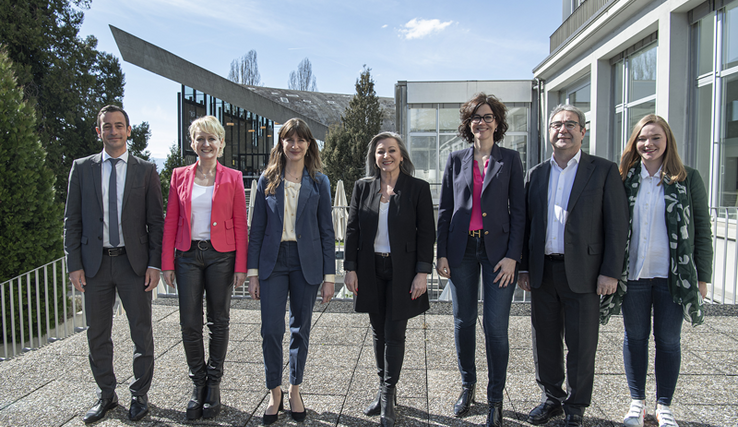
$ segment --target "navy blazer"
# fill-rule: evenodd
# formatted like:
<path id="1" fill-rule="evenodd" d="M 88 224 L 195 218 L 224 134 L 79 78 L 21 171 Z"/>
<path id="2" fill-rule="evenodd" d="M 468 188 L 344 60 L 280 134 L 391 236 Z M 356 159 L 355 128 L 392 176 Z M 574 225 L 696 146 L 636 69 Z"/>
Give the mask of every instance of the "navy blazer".
<path id="1" fill-rule="evenodd" d="M 316 172 L 314 181 L 304 168 L 297 207 L 295 229 L 298 252 L 304 277 L 308 284 L 321 284 L 325 274 L 335 274 L 335 241 L 331 210 L 330 182 L 324 174 Z M 271 274 L 276 263 L 282 236 L 284 209 L 284 178 L 275 191 L 275 194 L 266 195 L 267 180 L 263 173 L 258 182 L 254 205 L 254 210 L 249 231 L 249 243 L 247 261 L 248 269 L 259 269 L 259 279 L 267 279 Z"/>
<path id="2" fill-rule="evenodd" d="M 629 212 L 627 199 L 617 165 L 609 160 L 590 155 L 582 151 L 576 175 L 573 182 L 567 207 L 568 213 L 564 232 L 565 246 L 565 268 L 567 281 L 571 290 L 576 293 L 596 292 L 598 274 L 619 279 L 622 271 L 627 240 Z M 526 188 L 528 209 L 526 223 L 525 249 L 521 270 L 529 270 L 531 288 L 540 288 L 543 279 L 548 213 L 548 191 L 551 167 L 550 158 L 530 170 L 527 179 Z"/>
<path id="3" fill-rule="evenodd" d="M 481 194 L 481 204 L 483 219 L 483 233 L 487 257 L 492 265 L 496 265 L 501 259 L 506 257 L 521 262 L 525 224 L 525 207 L 524 175 L 519 153 L 513 150 L 500 147 L 495 143 L 491 151 Z M 474 154 L 474 147 L 452 152 L 448 157 L 441 187 L 438 218 L 437 257 L 446 257 L 451 268 L 461 264 L 466 248 L 472 209 Z"/>
<path id="4" fill-rule="evenodd" d="M 390 197 L 387 222 L 393 272 L 391 290 L 393 320 L 407 319 L 422 313 L 430 307 L 427 292 L 413 301 L 410 292 L 416 273 L 432 273 L 434 233 L 433 207 L 429 183 L 401 172 L 394 187 L 394 195 Z M 346 234 L 344 270 L 357 272 L 359 290 L 355 299 L 355 310 L 361 312 L 378 313 L 381 305 L 386 302 L 380 300 L 384 293 L 379 291 L 376 278 L 374 242 L 378 230 L 380 202 L 380 178 L 365 178 L 355 182 L 352 197 Z"/>

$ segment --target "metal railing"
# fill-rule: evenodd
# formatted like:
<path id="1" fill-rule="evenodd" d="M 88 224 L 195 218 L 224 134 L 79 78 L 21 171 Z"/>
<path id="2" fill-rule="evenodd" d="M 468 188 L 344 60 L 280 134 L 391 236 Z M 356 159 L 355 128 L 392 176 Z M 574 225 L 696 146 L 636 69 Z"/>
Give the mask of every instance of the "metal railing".
<path id="1" fill-rule="evenodd" d="M 553 53 L 581 28 L 602 11 L 608 5 L 618 0 L 586 0 L 577 7 L 569 16 L 554 32 L 550 37 L 550 53 Z"/>
<path id="2" fill-rule="evenodd" d="M 0 284 L 0 313 L 3 347 L 0 353 L 0 360 L 6 360 L 24 352 L 36 349 L 46 344 L 84 330 L 87 326 L 84 309 L 84 294 L 76 291 L 68 280 L 65 259 L 60 258 Z M 738 207 L 710 208 L 713 237 L 713 283 L 709 284 L 707 301 L 712 303 L 729 304 L 738 304 L 738 246 L 737 241 Z M 345 290 L 343 284 L 344 271 L 343 264 L 345 245 L 343 241 L 336 241 L 337 262 L 336 299 L 348 299 L 353 296 Z M 446 300 L 448 292 L 444 293 L 448 280 L 438 276 L 434 269 L 428 277 L 428 293 L 431 300 L 436 301 Z M 176 289 L 166 286 L 162 280 L 151 298 L 166 296 L 176 297 Z M 518 288 L 515 292 L 513 302 L 530 302 L 530 295 Z M 233 291 L 234 298 L 248 298 L 247 285 Z M 117 301 L 115 311 L 116 316 L 123 313 L 122 305 Z M 345 206 L 335 208 L 346 210 Z"/>

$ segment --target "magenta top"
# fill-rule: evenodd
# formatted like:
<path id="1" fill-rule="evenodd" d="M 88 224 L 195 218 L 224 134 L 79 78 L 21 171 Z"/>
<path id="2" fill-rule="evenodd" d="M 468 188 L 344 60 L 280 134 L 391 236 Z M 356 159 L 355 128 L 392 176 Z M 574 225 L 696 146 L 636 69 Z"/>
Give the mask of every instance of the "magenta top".
<path id="1" fill-rule="evenodd" d="M 472 209 L 471 218 L 469 226 L 469 231 L 479 230 L 483 229 L 483 222 L 481 206 L 481 194 L 485 175 L 489 160 L 485 161 L 484 171 L 480 173 L 478 162 L 474 159 L 473 170 L 473 180 Z"/>

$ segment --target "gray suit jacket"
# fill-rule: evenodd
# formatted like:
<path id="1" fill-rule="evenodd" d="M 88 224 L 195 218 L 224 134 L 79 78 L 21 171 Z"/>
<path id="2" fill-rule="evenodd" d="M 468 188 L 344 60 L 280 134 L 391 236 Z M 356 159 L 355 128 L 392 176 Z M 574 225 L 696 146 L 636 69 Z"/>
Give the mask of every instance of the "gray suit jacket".
<path id="1" fill-rule="evenodd" d="M 565 228 L 565 267 L 568 284 L 574 293 L 596 292 L 598 274 L 614 278 L 621 276 L 628 230 L 628 205 L 618 168 L 613 162 L 582 152 L 576 176 L 573 183 L 567 208 L 568 216 Z M 531 287 L 538 288 L 542 282 L 548 210 L 548 187 L 551 167 L 550 161 L 546 160 L 529 171 L 526 183 L 527 211 L 526 229 L 521 270 L 529 270 Z"/>
<path id="2" fill-rule="evenodd" d="M 102 152 L 87 157 L 75 160 L 70 172 L 64 222 L 64 243 L 69 273 L 84 268 L 86 277 L 94 277 L 98 272 L 102 259 L 103 237 L 103 220 L 102 177 L 101 166 Z M 125 241 L 126 255 L 135 273 L 143 277 L 148 266 L 160 268 L 164 218 L 163 214 L 160 181 L 154 164 L 133 156 L 129 152 L 120 224 Z"/>

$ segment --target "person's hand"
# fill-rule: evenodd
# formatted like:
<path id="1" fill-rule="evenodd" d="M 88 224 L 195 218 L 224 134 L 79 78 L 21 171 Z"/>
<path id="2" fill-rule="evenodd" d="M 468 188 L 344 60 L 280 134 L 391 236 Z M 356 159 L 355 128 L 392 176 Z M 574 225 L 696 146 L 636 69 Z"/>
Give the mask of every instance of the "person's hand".
<path id="1" fill-rule="evenodd" d="M 72 283 L 77 291 L 84 293 L 85 291 L 84 287 L 86 286 L 86 277 L 83 269 L 78 269 L 80 270 L 73 271 L 69 273 L 69 278 Z"/>
<path id="2" fill-rule="evenodd" d="M 160 270 L 153 268 L 147 268 L 145 275 L 145 284 L 144 282 L 146 292 L 150 292 L 157 287 L 160 281 Z"/>
<path id="3" fill-rule="evenodd" d="M 249 277 L 249 286 L 248 290 L 250 295 L 253 300 L 260 300 L 260 287 L 259 280 L 258 276 L 253 276 Z"/>
<path id="4" fill-rule="evenodd" d="M 162 274 L 164 282 L 169 286 L 176 289 L 175 274 L 174 270 L 165 270 L 167 271 L 162 271 Z"/>
<path id="5" fill-rule="evenodd" d="M 447 259 L 446 257 L 439 257 L 437 261 L 437 265 L 436 270 L 439 275 L 440 276 L 444 278 L 450 278 L 450 270 Z"/>
<path id="6" fill-rule="evenodd" d="M 418 298 L 422 295 L 427 291 L 427 273 L 417 273 L 414 278 L 412 283 L 410 292 L 411 294 L 411 299 L 414 300 Z"/>
<path id="7" fill-rule="evenodd" d="M 322 288 L 322 304 L 324 304 L 330 302 L 330 301 L 334 295 L 335 290 L 335 286 L 334 282 L 324 282 Z"/>
<path id="8" fill-rule="evenodd" d="M 707 294 L 707 283 L 702 281 L 699 281 L 698 283 L 699 287 L 699 291 L 703 299 L 704 298 L 705 298 Z"/>
<path id="9" fill-rule="evenodd" d="M 616 291 L 618 282 L 617 279 L 603 275 L 599 275 L 597 281 L 597 295 L 608 295 L 612 294 Z"/>
<path id="10" fill-rule="evenodd" d="M 358 279 L 357 275 L 355 271 L 347 271 L 345 275 L 344 282 L 348 290 L 354 294 L 358 294 Z"/>
<path id="11" fill-rule="evenodd" d="M 516 261 L 510 258 L 505 257 L 498 262 L 495 266 L 493 271 L 495 272 L 500 271 L 494 280 L 494 283 L 499 283 L 500 288 L 506 287 L 514 281 L 515 273 Z"/>
<path id="12" fill-rule="evenodd" d="M 237 288 L 241 287 L 245 282 L 247 280 L 246 273 L 240 272 L 241 273 L 238 272 L 234 274 L 233 285 L 234 289 Z"/>
<path id="13" fill-rule="evenodd" d="M 529 292 L 531 291 L 530 280 L 530 276 L 528 272 L 519 272 L 518 275 L 518 281 L 517 283 L 520 288 L 525 291 Z"/>

